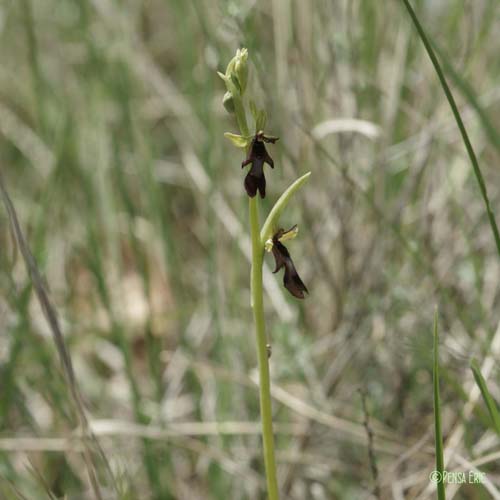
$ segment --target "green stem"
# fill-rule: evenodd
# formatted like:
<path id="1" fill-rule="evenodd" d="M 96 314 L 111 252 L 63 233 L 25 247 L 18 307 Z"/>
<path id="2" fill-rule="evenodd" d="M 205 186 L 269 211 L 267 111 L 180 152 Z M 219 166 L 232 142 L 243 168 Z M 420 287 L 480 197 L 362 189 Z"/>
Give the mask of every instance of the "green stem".
<path id="1" fill-rule="evenodd" d="M 263 305 L 263 295 L 262 272 L 264 249 L 260 237 L 260 229 L 257 197 L 249 198 L 250 225 L 251 229 L 252 251 L 251 289 L 252 305 L 255 325 L 259 370 L 260 403 L 265 467 L 269 500 L 275 500 L 279 499 L 276 472 L 273 429 L 268 356 Z"/>
<path id="2" fill-rule="evenodd" d="M 263 303 L 263 295 L 262 272 L 264 252 L 264 246 L 261 241 L 258 205 L 258 197 L 249 198 L 249 212 L 252 248 L 251 287 L 251 300 L 255 325 L 259 372 L 260 405 L 265 468 L 268 494 L 269 500 L 279 500 L 275 460 L 270 381 L 268 359 L 267 340 L 266 336 Z M 242 135 L 248 136 L 249 132 L 244 105 L 240 97 L 233 93 L 235 108 L 235 113 L 240 131 Z"/>

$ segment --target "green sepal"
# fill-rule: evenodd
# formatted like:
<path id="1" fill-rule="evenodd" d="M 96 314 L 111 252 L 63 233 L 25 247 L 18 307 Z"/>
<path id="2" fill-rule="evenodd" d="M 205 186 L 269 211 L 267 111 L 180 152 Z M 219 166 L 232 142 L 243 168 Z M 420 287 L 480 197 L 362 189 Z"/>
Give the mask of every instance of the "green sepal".
<path id="1" fill-rule="evenodd" d="M 231 132 L 227 132 L 223 134 L 227 139 L 231 140 L 234 146 L 244 149 L 248 147 L 251 142 L 252 138 L 252 136 L 242 136 L 237 134 L 229 133 Z"/>

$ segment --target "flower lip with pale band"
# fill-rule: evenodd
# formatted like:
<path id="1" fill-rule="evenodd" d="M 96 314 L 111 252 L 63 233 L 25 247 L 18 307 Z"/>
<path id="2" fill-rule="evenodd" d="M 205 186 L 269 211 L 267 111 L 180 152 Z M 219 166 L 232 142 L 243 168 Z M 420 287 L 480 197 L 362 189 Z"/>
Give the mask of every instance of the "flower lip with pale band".
<path id="1" fill-rule="evenodd" d="M 272 168 L 274 168 L 274 162 L 266 150 L 265 143 L 270 143 L 274 144 L 279 138 L 265 135 L 261 130 L 253 137 L 247 158 L 242 163 L 242 168 L 250 164 L 252 165 L 245 179 L 244 184 L 248 196 L 253 197 L 256 195 L 257 191 L 259 191 L 261 198 L 265 198 L 266 186 L 266 182 L 264 174 L 264 163 L 266 163 Z"/>
<path id="2" fill-rule="evenodd" d="M 275 273 L 284 267 L 284 278 L 283 282 L 286 289 L 295 297 L 301 299 L 305 299 L 305 293 L 309 293 L 307 288 L 301 279 L 298 273 L 287 249 L 282 242 L 292 239 L 298 234 L 298 227 L 295 225 L 287 231 L 279 229 L 270 240 L 267 241 L 265 247 L 266 251 L 272 251 L 275 261 L 276 267 L 273 273 Z"/>

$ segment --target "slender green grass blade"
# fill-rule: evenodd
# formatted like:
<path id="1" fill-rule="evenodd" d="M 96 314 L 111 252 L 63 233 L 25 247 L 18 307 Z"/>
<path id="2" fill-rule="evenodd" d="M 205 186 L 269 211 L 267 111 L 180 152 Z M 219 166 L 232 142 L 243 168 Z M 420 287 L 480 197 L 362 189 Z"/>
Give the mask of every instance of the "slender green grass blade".
<path id="1" fill-rule="evenodd" d="M 500 151 L 500 134 L 491 120 L 486 111 L 477 97 L 475 91 L 471 86 L 454 68 L 445 54 L 442 49 L 433 42 L 434 49 L 438 54 L 443 64 L 443 68 L 446 73 L 459 91 L 477 113 L 480 122 L 490 142 L 496 149 Z"/>
<path id="2" fill-rule="evenodd" d="M 471 162 L 486 210 L 488 218 L 495 241 L 498 254 L 500 258 L 500 235 L 494 214 L 491 208 L 486 186 L 474 149 L 470 140 L 456 103 L 443 71 L 432 46 L 430 39 L 425 32 L 408 0 L 402 0 L 407 9 L 434 67 L 455 119 Z"/>
<path id="3" fill-rule="evenodd" d="M 481 373 L 478 365 L 476 361 L 472 360 L 471 364 L 471 368 L 476 382 L 481 392 L 482 396 L 487 408 L 491 418 L 495 430 L 500 436 L 500 414 L 497 406 L 487 387 L 486 382 L 483 377 Z"/>
<path id="4" fill-rule="evenodd" d="M 439 356 L 438 345 L 439 341 L 438 334 L 438 313 L 436 308 L 434 319 L 434 348 L 433 381 L 434 403 L 435 435 L 436 463 L 437 479 L 437 494 L 438 500 L 445 500 L 445 488 L 443 480 L 444 466 L 443 441 L 442 435 L 441 422 L 439 383 Z"/>

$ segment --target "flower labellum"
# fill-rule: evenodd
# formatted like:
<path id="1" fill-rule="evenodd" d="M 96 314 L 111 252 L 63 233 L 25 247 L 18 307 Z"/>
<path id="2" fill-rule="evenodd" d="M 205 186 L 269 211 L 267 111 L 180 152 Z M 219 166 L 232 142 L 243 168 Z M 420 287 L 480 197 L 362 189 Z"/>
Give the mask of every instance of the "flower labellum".
<path id="1" fill-rule="evenodd" d="M 304 299 L 304 293 L 308 293 L 308 290 L 298 274 L 287 248 L 283 245 L 282 241 L 294 238 L 298 231 L 296 226 L 294 226 L 287 231 L 280 229 L 278 231 L 271 239 L 272 246 L 266 244 L 266 250 L 271 250 L 275 259 L 276 267 L 273 273 L 275 273 L 284 267 L 284 286 L 293 296 L 300 299 Z"/>
<path id="2" fill-rule="evenodd" d="M 244 183 L 248 196 L 253 197 L 256 195 L 257 191 L 259 191 L 261 198 L 265 198 L 266 182 L 264 174 L 264 163 L 266 163 L 272 168 L 274 168 L 274 162 L 266 150 L 265 143 L 270 143 L 274 144 L 278 139 L 277 137 L 267 136 L 261 131 L 259 131 L 252 140 L 249 152 L 247 159 L 242 162 L 242 168 L 249 164 L 252 165 L 245 179 Z"/>

